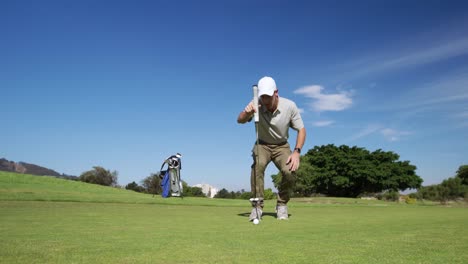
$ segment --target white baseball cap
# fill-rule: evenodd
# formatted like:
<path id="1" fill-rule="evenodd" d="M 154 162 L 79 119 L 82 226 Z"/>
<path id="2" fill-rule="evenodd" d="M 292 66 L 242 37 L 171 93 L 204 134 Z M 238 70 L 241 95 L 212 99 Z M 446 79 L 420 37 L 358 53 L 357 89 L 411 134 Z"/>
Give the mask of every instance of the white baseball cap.
<path id="1" fill-rule="evenodd" d="M 265 95 L 272 96 L 276 90 L 277 89 L 275 81 L 273 78 L 266 76 L 262 78 L 258 81 L 259 96 Z"/>

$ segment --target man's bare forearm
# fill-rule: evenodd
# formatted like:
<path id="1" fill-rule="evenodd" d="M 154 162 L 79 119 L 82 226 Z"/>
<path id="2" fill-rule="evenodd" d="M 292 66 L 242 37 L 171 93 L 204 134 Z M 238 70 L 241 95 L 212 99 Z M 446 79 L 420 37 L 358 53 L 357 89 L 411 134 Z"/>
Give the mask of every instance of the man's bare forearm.
<path id="1" fill-rule="evenodd" d="M 300 129 L 297 136 L 295 148 L 303 149 L 302 148 L 305 142 L 306 136 L 306 130 L 307 129 L 303 128 L 301 129 Z"/>
<path id="2" fill-rule="evenodd" d="M 243 124 L 247 122 L 252 118 L 253 114 L 254 113 L 250 114 L 246 113 L 248 112 L 242 111 L 239 115 L 237 121 L 238 123 Z"/>

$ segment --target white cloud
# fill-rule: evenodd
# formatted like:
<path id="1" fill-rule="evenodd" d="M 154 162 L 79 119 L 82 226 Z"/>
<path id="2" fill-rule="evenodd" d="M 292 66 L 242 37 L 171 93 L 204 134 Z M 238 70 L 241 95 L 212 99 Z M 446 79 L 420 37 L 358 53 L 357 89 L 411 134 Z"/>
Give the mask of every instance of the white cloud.
<path id="1" fill-rule="evenodd" d="M 411 49 L 403 48 L 399 50 L 388 50 L 384 53 L 389 55 L 377 55 L 375 54 L 361 55 L 359 59 L 342 65 L 342 72 L 349 78 L 357 78 L 365 76 L 371 76 L 380 73 L 386 73 L 390 71 L 407 69 L 413 67 L 430 64 L 468 54 L 468 37 L 465 36 L 461 38 L 452 38 L 443 40 L 431 41 L 429 45 L 412 47 Z M 426 43 L 430 41 L 419 41 L 419 43 Z M 380 49 L 378 53 L 382 53 Z"/>
<path id="2" fill-rule="evenodd" d="M 295 94 L 301 94 L 309 98 L 313 99 L 311 106 L 312 110 L 317 112 L 330 111 L 341 111 L 348 108 L 352 105 L 351 92 L 344 91 L 334 94 L 325 94 L 321 92 L 325 89 L 321 86 L 317 85 L 313 85 L 309 86 L 303 87 L 294 91 Z"/>
<path id="3" fill-rule="evenodd" d="M 317 127 L 323 127 L 331 125 L 335 122 L 331 120 L 324 120 L 322 121 L 318 121 L 313 123 L 314 126 Z"/>
<path id="4" fill-rule="evenodd" d="M 361 138 L 365 137 L 374 133 L 380 130 L 382 126 L 378 125 L 368 125 L 367 127 L 355 134 L 348 139 L 348 141 L 354 141 Z"/>
<path id="5" fill-rule="evenodd" d="M 379 111 L 385 111 L 398 112 L 400 116 L 405 118 L 426 112 L 431 115 L 443 112 L 451 118 L 457 117 L 462 118 L 458 114 L 462 112 L 466 112 L 466 107 L 468 100 L 468 67 L 464 67 L 454 72 L 438 77 L 431 81 L 414 87 L 408 86 L 409 89 L 401 91 L 398 100 L 393 99 L 377 100 L 370 102 L 366 104 L 367 110 L 372 112 Z"/>
<path id="6" fill-rule="evenodd" d="M 381 125 L 371 124 L 373 125 L 369 125 L 360 131 L 349 138 L 348 141 L 353 141 L 378 133 L 380 134 L 388 141 L 394 142 L 402 139 L 402 137 L 412 134 L 411 132 L 405 131 L 399 131 L 394 129 L 382 127 Z"/>
<path id="7" fill-rule="evenodd" d="M 394 141 L 398 141 L 400 140 L 402 136 L 409 135 L 412 133 L 405 131 L 398 131 L 393 129 L 385 128 L 379 131 L 387 140 L 394 142 Z"/>
<path id="8" fill-rule="evenodd" d="M 387 69 L 398 68 L 416 65 L 426 64 L 458 56 L 463 55 L 468 53 L 468 38 L 464 36 L 464 38 L 452 40 L 441 45 L 425 48 L 427 49 L 422 49 L 405 54 L 397 58 L 391 59 L 381 64 L 383 69 Z"/>

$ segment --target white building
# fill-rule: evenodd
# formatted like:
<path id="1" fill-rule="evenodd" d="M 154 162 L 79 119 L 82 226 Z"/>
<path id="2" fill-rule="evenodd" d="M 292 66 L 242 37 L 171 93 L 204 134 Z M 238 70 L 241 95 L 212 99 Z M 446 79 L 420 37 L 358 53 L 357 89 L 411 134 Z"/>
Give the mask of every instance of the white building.
<path id="1" fill-rule="evenodd" d="M 196 187 L 198 187 L 202 189 L 202 191 L 207 197 L 212 198 L 218 193 L 219 189 L 208 184 L 197 184 L 193 186 Z"/>

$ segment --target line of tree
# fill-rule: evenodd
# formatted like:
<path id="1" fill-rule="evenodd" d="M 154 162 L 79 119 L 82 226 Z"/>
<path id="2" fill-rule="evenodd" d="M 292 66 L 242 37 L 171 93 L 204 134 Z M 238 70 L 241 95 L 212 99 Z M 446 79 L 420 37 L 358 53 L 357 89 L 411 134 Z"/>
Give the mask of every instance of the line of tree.
<path id="1" fill-rule="evenodd" d="M 415 193 L 410 194 L 410 197 L 418 199 L 423 199 L 427 200 L 438 201 L 444 204 L 452 200 L 463 200 L 468 201 L 468 165 L 463 165 L 459 167 L 456 173 L 456 176 L 444 180 L 439 184 L 427 186 L 422 187 Z"/>
<path id="2" fill-rule="evenodd" d="M 118 174 L 116 170 L 112 172 L 100 166 L 95 166 L 93 169 L 82 173 L 78 179 L 83 182 L 102 185 L 105 186 L 118 187 L 117 184 Z M 124 189 L 131 190 L 136 192 L 145 193 L 156 195 L 162 194 L 161 179 L 157 173 L 153 173 L 142 180 L 140 185 L 134 181 L 126 185 Z M 206 197 L 207 195 L 203 193 L 202 188 L 188 185 L 185 181 L 182 181 L 183 189 L 183 195 L 187 197 Z M 240 198 L 241 194 L 240 192 L 229 192 L 223 188 L 217 198 Z M 250 192 L 242 195 L 248 197 L 244 199 L 250 198 Z M 272 193 L 271 188 L 269 191 Z"/>
<path id="3" fill-rule="evenodd" d="M 108 186 L 117 187 L 117 182 L 118 174 L 116 170 L 112 172 L 96 165 L 93 169 L 85 172 L 80 175 L 79 180 L 84 182 Z M 158 195 L 162 194 L 161 179 L 157 173 L 153 173 L 142 180 L 140 185 L 134 181 L 128 184 L 123 188 L 137 192 Z M 244 190 L 235 192 L 222 188 L 213 198 L 240 199 L 249 199 L 252 197 L 251 192 L 245 192 Z M 183 189 L 183 195 L 186 197 L 206 197 L 207 195 L 203 193 L 202 188 L 194 186 L 190 186 L 184 181 L 182 181 Z M 271 188 L 265 189 L 265 199 L 273 199 L 276 195 Z"/>
<path id="4" fill-rule="evenodd" d="M 330 144 L 329 145 L 317 146 L 307 152 L 305 155 L 301 156 L 301 163 L 300 167 L 296 173 L 297 177 L 294 189 L 294 196 L 307 197 L 319 194 L 323 195 L 339 197 L 357 197 L 364 194 L 374 194 L 381 193 L 385 191 L 403 191 L 407 189 L 418 189 L 424 180 L 415 173 L 416 167 L 408 161 L 399 161 L 399 155 L 390 151 L 382 151 L 381 149 L 371 152 L 364 148 L 356 147 L 350 147 L 345 145 L 337 146 Z M 272 176 L 273 182 L 277 188 L 281 180 L 281 172 Z"/>
<path id="5" fill-rule="evenodd" d="M 235 191 L 228 191 L 227 189 L 223 188 L 214 196 L 214 198 L 231 199 L 248 199 L 252 198 L 252 193 L 244 190 L 233 192 Z M 265 200 L 269 200 L 273 199 L 277 196 L 276 195 L 271 188 L 269 188 L 264 190 L 264 198 Z"/>
<path id="6" fill-rule="evenodd" d="M 450 200 L 464 199 L 468 201 L 468 165 L 459 166 L 455 177 L 446 179 L 440 184 L 422 187 L 421 186 L 423 180 L 415 173 L 416 167 L 408 161 L 399 161 L 399 155 L 393 152 L 386 152 L 379 149 L 373 152 L 355 146 L 351 147 L 344 145 L 338 147 L 332 145 L 316 146 L 301 157 L 301 165 L 297 173 L 296 183 L 293 192 L 294 197 L 305 197 L 319 195 L 342 197 L 357 197 L 363 195 L 369 195 L 396 194 L 407 189 L 418 189 L 418 192 L 410 194 L 411 198 L 439 201 L 445 203 Z M 112 172 L 96 165 L 92 170 L 86 171 L 79 176 L 79 181 L 107 186 L 118 187 L 117 182 L 118 174 L 116 170 Z M 133 181 L 125 186 L 125 189 L 156 195 L 162 193 L 161 180 L 158 174 L 152 174 L 141 181 L 141 186 Z M 213 197 L 229 199 L 248 199 L 252 197 L 251 192 L 240 191 L 234 192 L 223 188 Z M 183 181 L 184 196 L 206 197 L 201 188 L 190 186 Z M 265 199 L 274 199 L 277 195 L 270 189 L 265 189 Z M 272 176 L 274 185 L 278 187 L 281 180 L 281 173 Z"/>
<path id="7" fill-rule="evenodd" d="M 141 181 L 141 185 L 139 185 L 134 181 L 126 185 L 125 189 L 134 191 L 142 193 L 146 193 L 155 195 L 159 195 L 162 193 L 161 180 L 158 174 L 152 174 Z M 183 192 L 183 196 L 188 197 L 206 197 L 201 188 L 200 187 L 190 186 L 184 181 L 182 181 Z"/>

